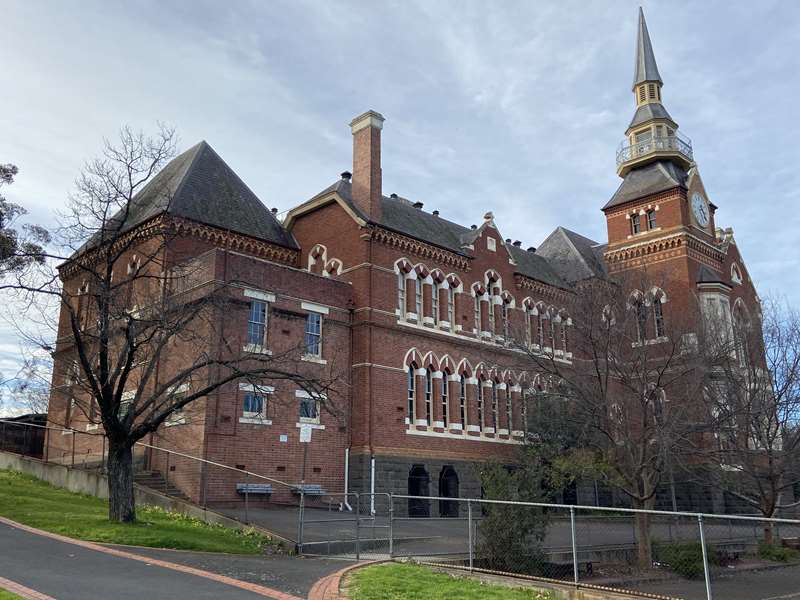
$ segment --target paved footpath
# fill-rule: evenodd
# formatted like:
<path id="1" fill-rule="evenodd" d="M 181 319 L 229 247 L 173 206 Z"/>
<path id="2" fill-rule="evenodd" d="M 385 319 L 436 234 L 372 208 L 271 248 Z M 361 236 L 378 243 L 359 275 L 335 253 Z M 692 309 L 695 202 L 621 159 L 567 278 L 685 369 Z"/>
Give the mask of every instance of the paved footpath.
<path id="1" fill-rule="evenodd" d="M 23 526 L 13 526 L 3 518 L 0 522 L 0 577 L 58 600 L 142 600 L 176 600 L 180 599 L 205 600 L 252 600 L 268 598 L 275 600 L 301 600 L 296 596 L 252 583 L 248 583 L 163 559 L 136 555 L 118 547 L 108 548 L 88 542 L 72 541 L 53 534 L 44 534 Z"/>

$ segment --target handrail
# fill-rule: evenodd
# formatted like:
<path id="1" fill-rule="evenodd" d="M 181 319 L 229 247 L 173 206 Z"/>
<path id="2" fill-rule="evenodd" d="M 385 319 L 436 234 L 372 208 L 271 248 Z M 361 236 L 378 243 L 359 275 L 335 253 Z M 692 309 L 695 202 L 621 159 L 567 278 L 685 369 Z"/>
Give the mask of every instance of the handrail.
<path id="1" fill-rule="evenodd" d="M 616 158 L 617 165 L 661 151 L 675 151 L 685 156 L 690 160 L 693 160 L 693 152 L 691 140 L 684 136 L 673 135 L 669 136 L 660 136 L 652 137 L 646 140 L 630 143 L 626 140 L 620 143 L 617 151 Z"/>
<path id="2" fill-rule="evenodd" d="M 265 476 L 260 474 L 194 456 L 141 442 L 136 442 L 134 445 L 156 450 L 196 461 L 213 466 L 241 473 L 245 475 L 272 482 L 285 486 L 291 489 L 300 489 L 299 484 L 293 484 Z M 0 423 L 58 431 L 70 431 L 74 434 L 78 434 L 90 436 L 107 437 L 102 433 L 91 433 L 70 428 L 57 427 L 12 421 L 4 418 L 0 418 Z"/>

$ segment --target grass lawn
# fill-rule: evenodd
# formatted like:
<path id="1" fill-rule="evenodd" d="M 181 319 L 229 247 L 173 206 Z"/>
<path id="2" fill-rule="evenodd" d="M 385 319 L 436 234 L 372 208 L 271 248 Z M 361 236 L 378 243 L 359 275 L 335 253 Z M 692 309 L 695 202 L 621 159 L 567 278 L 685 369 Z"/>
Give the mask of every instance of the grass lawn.
<path id="1" fill-rule="evenodd" d="M 259 554 L 264 545 L 272 543 L 270 539 L 253 530 L 239 531 L 219 525 L 209 525 L 199 520 L 176 513 L 171 513 L 155 507 L 137 507 L 138 520 L 134 525 L 108 522 L 108 501 L 78 494 L 54 487 L 33 477 L 14 471 L 0 470 L 0 515 L 27 525 L 73 538 L 92 541 L 163 548 L 246 554 Z M 0 600 L 6 599 L 0 594 Z"/>
<path id="2" fill-rule="evenodd" d="M 453 576 L 420 566 L 394 563 L 387 563 L 356 570 L 350 580 L 349 596 L 353 600 L 556 600 L 553 595 L 528 590 L 484 584 L 476 580 Z"/>
<path id="3" fill-rule="evenodd" d="M 0 600 L 24 600 L 19 596 L 17 595 L 0 588 Z"/>

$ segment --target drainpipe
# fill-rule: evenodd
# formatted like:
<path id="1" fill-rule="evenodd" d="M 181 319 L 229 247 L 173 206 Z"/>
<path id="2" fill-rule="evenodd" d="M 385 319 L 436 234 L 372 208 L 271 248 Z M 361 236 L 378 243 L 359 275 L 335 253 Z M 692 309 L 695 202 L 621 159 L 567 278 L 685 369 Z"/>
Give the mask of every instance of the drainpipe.
<path id="1" fill-rule="evenodd" d="M 348 502 L 349 482 L 349 463 L 350 449 L 348 446 L 345 450 L 344 478 L 344 501 L 343 503 L 347 510 L 352 512 L 352 508 Z"/>
<path id="2" fill-rule="evenodd" d="M 370 511 L 371 515 L 375 515 L 375 456 L 371 456 L 370 491 Z"/>

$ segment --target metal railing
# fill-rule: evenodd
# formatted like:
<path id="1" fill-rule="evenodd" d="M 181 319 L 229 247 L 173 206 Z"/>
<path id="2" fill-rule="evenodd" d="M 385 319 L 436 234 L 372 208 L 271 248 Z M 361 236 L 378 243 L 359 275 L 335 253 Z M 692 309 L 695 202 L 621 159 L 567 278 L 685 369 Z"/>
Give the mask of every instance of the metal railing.
<path id="1" fill-rule="evenodd" d="M 700 599 L 756 596 L 760 592 L 757 573 L 768 573 L 771 596 L 785 597 L 800 592 L 800 519 L 728 515 L 531 502 L 376 493 L 372 494 L 309 492 L 301 485 L 288 483 L 261 474 L 144 443 L 137 444 L 142 467 L 158 467 L 164 476 L 159 491 L 172 496 L 183 494 L 200 499 L 193 502 L 205 507 L 209 489 L 228 490 L 237 501 L 230 507 L 214 509 L 243 523 L 260 526 L 294 543 L 298 553 L 311 556 L 332 556 L 354 560 L 406 558 L 450 569 L 489 573 L 578 587 L 646 594 L 650 597 Z M 30 455 L 40 460 L 76 468 L 105 470 L 106 444 L 101 443 L 99 455 L 86 452 L 83 436 L 92 436 L 95 448 L 102 434 L 0 420 L 0 450 Z M 47 435 L 72 436 L 65 452 L 52 453 L 46 441 L 40 452 L 29 453 L 32 433 L 24 434 L 25 428 L 46 430 Z M 293 502 L 273 502 L 278 489 L 288 493 Z"/>
<path id="2" fill-rule="evenodd" d="M 693 153 L 691 139 L 676 133 L 675 135 L 667 136 L 657 136 L 630 144 L 627 139 L 620 143 L 616 155 L 616 162 L 617 166 L 623 163 L 650 155 L 657 152 L 676 152 L 684 156 L 691 161 L 693 160 Z"/>

